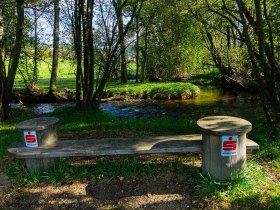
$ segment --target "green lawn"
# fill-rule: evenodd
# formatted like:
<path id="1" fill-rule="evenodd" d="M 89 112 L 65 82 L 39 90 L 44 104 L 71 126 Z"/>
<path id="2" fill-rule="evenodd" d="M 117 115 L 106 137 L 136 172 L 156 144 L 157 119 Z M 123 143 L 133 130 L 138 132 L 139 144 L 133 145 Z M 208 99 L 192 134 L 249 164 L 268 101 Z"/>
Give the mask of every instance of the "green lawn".
<path id="1" fill-rule="evenodd" d="M 149 83 L 138 83 L 130 82 L 124 85 L 118 82 L 112 81 L 108 81 L 105 88 L 104 95 L 106 97 L 123 97 L 129 99 L 146 98 L 157 99 L 182 99 L 194 97 L 199 94 L 199 87 L 189 83 L 155 83 L 157 82 Z M 60 61 L 58 77 L 57 82 L 58 91 L 62 91 L 63 89 L 67 88 L 75 92 L 75 65 L 70 61 Z M 39 71 L 38 82 L 38 87 L 46 92 L 49 90 L 50 76 L 50 70 L 51 66 L 45 62 L 41 62 L 38 67 Z M 24 89 L 24 84 L 20 75 L 17 75 L 14 86 L 14 90 L 19 90 Z M 135 73 L 135 64 L 132 63 L 128 65 L 129 73 Z M 95 80 L 95 84 L 99 81 Z"/>
<path id="2" fill-rule="evenodd" d="M 75 90 L 75 69 L 76 69 L 74 61 L 66 60 L 60 60 L 59 63 L 58 73 L 58 77 L 57 81 L 58 89 L 61 90 L 66 87 L 72 90 Z M 38 79 L 39 87 L 45 89 L 43 90 L 48 90 L 50 81 L 51 71 L 51 60 L 47 59 L 45 63 L 42 61 L 38 63 Z M 16 77 L 14 87 L 15 90 L 23 89 L 24 88 L 24 84 L 22 80 L 21 74 L 17 74 Z"/>

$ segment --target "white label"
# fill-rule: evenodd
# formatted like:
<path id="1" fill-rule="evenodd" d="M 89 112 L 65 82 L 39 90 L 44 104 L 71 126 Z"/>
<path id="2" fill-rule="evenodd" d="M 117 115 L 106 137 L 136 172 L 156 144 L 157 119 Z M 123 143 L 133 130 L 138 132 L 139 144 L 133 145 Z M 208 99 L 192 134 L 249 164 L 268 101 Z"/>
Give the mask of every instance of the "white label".
<path id="1" fill-rule="evenodd" d="M 237 154 L 238 140 L 238 136 L 222 136 L 222 141 L 221 156 L 236 156 Z"/>
<path id="2" fill-rule="evenodd" d="M 24 136 L 25 142 L 27 147 L 38 147 L 37 137 L 36 135 L 36 131 L 24 131 Z"/>

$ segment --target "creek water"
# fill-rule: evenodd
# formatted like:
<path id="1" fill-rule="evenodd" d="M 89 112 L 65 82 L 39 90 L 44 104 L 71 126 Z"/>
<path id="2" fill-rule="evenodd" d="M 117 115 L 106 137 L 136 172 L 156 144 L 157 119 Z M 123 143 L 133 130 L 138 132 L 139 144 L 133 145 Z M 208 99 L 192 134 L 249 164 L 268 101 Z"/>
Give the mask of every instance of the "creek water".
<path id="1" fill-rule="evenodd" d="M 195 120 L 205 116 L 216 115 L 227 115 L 239 117 L 252 121 L 255 120 L 260 120 L 264 119 L 263 111 L 260 99 L 257 95 L 251 95 L 243 93 L 235 94 L 222 89 L 212 88 L 203 88 L 199 96 L 193 99 L 181 100 L 141 100 L 123 101 L 104 103 L 100 104 L 100 109 L 108 112 L 120 119 L 128 119 L 151 118 L 162 117 L 166 116 L 173 117 L 189 117 Z M 32 109 L 37 114 L 43 114 L 53 112 L 56 108 L 64 106 L 74 106 L 74 103 L 70 103 L 66 104 L 38 104 L 25 106 L 21 104 L 11 104 L 12 107 L 16 108 L 20 108 Z"/>
<path id="2" fill-rule="evenodd" d="M 214 115 L 227 115 L 239 117 L 250 120 L 260 120 L 264 119 L 263 108 L 260 100 L 257 95 L 251 95 L 244 93 L 235 94 L 222 89 L 212 88 L 206 88 L 201 90 L 201 94 L 197 97 L 193 99 L 181 100 L 164 100 L 160 101 L 156 100 L 130 101 L 126 101 L 105 103 L 101 104 L 101 109 L 107 111 L 121 119 L 134 118 L 151 118 L 167 116 L 174 117 L 189 117 L 196 120 L 202 117 Z"/>

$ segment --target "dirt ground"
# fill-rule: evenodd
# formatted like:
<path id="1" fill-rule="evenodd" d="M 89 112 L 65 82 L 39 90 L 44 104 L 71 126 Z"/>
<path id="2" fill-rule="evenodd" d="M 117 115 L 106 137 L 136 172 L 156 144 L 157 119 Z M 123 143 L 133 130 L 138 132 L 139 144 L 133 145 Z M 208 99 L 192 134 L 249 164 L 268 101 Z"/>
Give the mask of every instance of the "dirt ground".
<path id="1" fill-rule="evenodd" d="M 9 209 L 13 210 L 20 209 L 92 209 L 172 209 L 170 210 L 180 209 L 242 209 L 242 206 L 223 202 L 217 206 L 217 202 L 213 200 L 207 200 L 207 198 L 198 198 L 194 192 L 196 185 L 192 179 L 183 178 L 181 180 L 175 170 L 159 174 L 156 178 L 143 178 L 139 177 L 125 178 L 115 177 L 117 178 L 95 180 L 91 179 L 69 183 L 64 185 L 58 184 L 48 184 L 42 183 L 34 187 L 20 187 L 14 184 L 5 176 L 3 168 L 0 168 L 0 209 Z M 196 167 L 200 166 L 201 162 L 198 157 L 191 165 Z M 277 175 L 270 177 L 272 182 L 279 182 L 280 177 Z M 262 169 L 268 169 L 266 166 Z"/>
<path id="2" fill-rule="evenodd" d="M 179 179 L 176 171 L 170 171 L 167 173 L 158 174 L 157 178 L 148 178 L 134 177 L 126 179 L 116 178 L 108 179 L 79 181 L 72 183 L 68 183 L 64 185 L 58 184 L 54 185 L 41 183 L 35 187 L 20 187 L 12 183 L 5 175 L 5 167 L 0 167 L 0 209 L 77 209 L 173 209 L 197 209 L 197 199 L 194 193 L 192 180 L 186 179 Z M 143 161 L 154 158 L 160 161 L 161 156 L 141 156 Z M 201 162 L 199 158 L 190 164 L 194 166 L 200 166 Z M 11 162 L 8 158 L 6 162 Z M 169 158 L 173 159 L 173 155 Z"/>
<path id="3" fill-rule="evenodd" d="M 7 187 L 9 184 L 10 189 L 6 188 L 1 188 L 1 203 L 0 208 L 9 209 L 189 209 L 196 208 L 196 200 L 192 193 L 193 189 L 189 187 L 190 185 L 187 180 L 178 180 L 175 174 L 168 173 L 170 174 L 163 174 L 159 179 L 147 179 L 143 180 L 137 179 L 129 179 L 125 180 L 115 179 L 104 179 L 100 181 L 95 181 L 79 182 L 68 185 L 59 186 L 51 185 L 42 185 L 31 188 L 12 188 L 11 183 L 6 182 Z M 3 179 L 3 173 L 1 176 L 1 186 Z"/>

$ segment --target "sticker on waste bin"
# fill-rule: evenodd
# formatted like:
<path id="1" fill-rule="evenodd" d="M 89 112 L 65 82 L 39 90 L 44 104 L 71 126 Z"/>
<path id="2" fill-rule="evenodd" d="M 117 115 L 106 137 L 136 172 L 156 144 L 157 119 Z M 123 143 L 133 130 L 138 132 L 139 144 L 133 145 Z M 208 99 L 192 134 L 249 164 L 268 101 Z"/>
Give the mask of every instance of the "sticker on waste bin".
<path id="1" fill-rule="evenodd" d="M 221 156 L 236 156 L 237 154 L 238 136 L 222 136 L 222 143 Z"/>
<path id="2" fill-rule="evenodd" d="M 36 135 L 36 131 L 24 131 L 24 136 L 25 142 L 27 147 L 38 147 L 37 137 Z"/>

